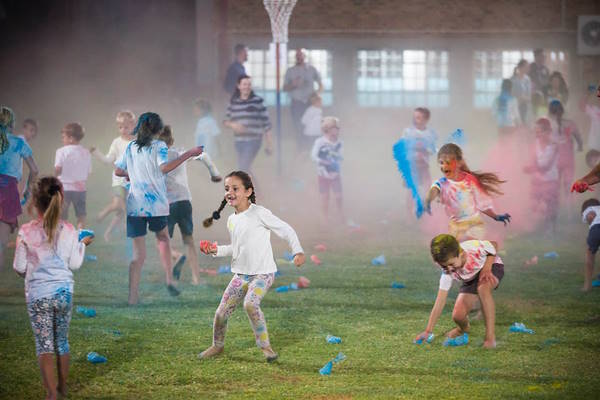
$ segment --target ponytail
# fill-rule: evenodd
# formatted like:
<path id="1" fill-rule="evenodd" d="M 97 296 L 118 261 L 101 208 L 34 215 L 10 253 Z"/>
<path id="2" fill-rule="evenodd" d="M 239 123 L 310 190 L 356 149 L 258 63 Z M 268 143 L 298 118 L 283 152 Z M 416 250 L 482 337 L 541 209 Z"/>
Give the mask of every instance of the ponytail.
<path id="1" fill-rule="evenodd" d="M 206 229 L 207 228 L 211 226 L 213 222 L 213 220 L 219 220 L 221 215 L 220 214 L 225 207 L 227 203 L 226 197 L 225 199 L 224 197 L 218 209 L 212 213 L 212 216 L 208 218 L 203 221 L 203 225 Z"/>
<path id="2" fill-rule="evenodd" d="M 54 237 L 60 218 L 62 210 L 62 196 L 60 190 L 58 190 L 52 195 L 50 203 L 43 215 L 43 226 L 49 241 L 52 244 Z"/>
<path id="3" fill-rule="evenodd" d="M 137 136 L 136 140 L 134 141 L 138 148 L 138 153 L 145 147 L 150 146 L 154 138 L 162 131 L 164 126 L 162 120 L 158 114 L 151 112 L 145 112 L 139 118 L 137 124 L 132 133 L 133 135 Z"/>
<path id="4" fill-rule="evenodd" d="M 33 200 L 32 204 L 34 204 L 39 213 L 43 214 L 43 227 L 50 243 L 54 241 L 55 235 L 60 219 L 62 211 L 63 189 L 61 182 L 55 177 L 51 176 L 47 176 L 39 179 L 33 189 Z"/>
<path id="5" fill-rule="evenodd" d="M 562 118 L 564 113 L 564 109 L 561 102 L 558 100 L 554 100 L 550 102 L 548 109 L 548 113 L 556 118 L 556 120 L 558 127 L 558 135 L 562 135 Z"/>

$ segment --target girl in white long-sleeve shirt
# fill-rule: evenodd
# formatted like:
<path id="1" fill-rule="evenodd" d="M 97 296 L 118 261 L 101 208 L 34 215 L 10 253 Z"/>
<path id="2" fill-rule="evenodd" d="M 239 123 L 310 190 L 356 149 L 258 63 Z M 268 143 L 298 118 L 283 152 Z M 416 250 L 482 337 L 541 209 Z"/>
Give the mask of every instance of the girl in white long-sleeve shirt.
<path id="1" fill-rule="evenodd" d="M 84 257 L 85 245 L 91 243 L 91 236 L 79 241 L 78 231 L 68 222 L 60 220 L 63 200 L 63 187 L 56 177 L 43 177 L 36 183 L 33 193 L 33 203 L 38 213 L 38 217 L 20 228 L 18 235 L 13 268 L 21 276 L 25 278 L 25 293 L 28 312 L 34 334 L 37 354 L 44 386 L 47 392 L 47 399 L 55 399 L 58 392 L 65 396 L 69 362 L 68 332 L 72 311 L 73 277 L 72 271 L 80 268 Z M 58 375 L 58 387 L 54 375 L 54 353 L 57 357 Z"/>
<path id="2" fill-rule="evenodd" d="M 287 241 L 294 255 L 294 265 L 299 266 L 305 262 L 305 257 L 297 235 L 292 227 L 272 214 L 269 210 L 256 204 L 254 188 L 250 176 L 242 171 L 234 171 L 225 178 L 225 196 L 218 210 L 213 213 L 212 217 L 204 221 L 204 227 L 210 226 L 213 220 L 219 220 L 221 212 L 228 203 L 236 212 L 228 217 L 227 225 L 231 238 L 231 244 L 222 246 L 202 240 L 200 246 L 203 253 L 218 256 L 232 256 L 231 270 L 234 275 L 224 293 L 214 319 L 212 346 L 200 354 L 200 358 L 208 358 L 220 354 L 223 350 L 228 318 L 242 300 L 254 332 L 257 345 L 262 350 L 268 362 L 274 361 L 277 357 L 270 344 L 264 315 L 259 304 L 272 284 L 277 270 L 270 241 L 271 231 Z"/>

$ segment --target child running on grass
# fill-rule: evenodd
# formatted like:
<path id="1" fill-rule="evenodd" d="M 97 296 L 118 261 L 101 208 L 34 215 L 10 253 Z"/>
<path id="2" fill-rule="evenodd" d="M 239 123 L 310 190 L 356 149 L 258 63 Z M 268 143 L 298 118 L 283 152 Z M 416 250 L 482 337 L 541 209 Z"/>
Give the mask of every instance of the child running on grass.
<path id="1" fill-rule="evenodd" d="M 270 240 L 271 231 L 287 241 L 294 255 L 293 262 L 299 268 L 305 261 L 305 256 L 296 233 L 292 227 L 272 214 L 269 210 L 256 204 L 256 196 L 250 175 L 242 171 L 234 171 L 225 177 L 225 195 L 218 210 L 212 213 L 212 217 L 204 221 L 204 227 L 210 226 L 213 220 L 218 220 L 223 209 L 228 204 L 235 209 L 235 213 L 229 216 L 227 224 L 231 239 L 231 244 L 222 246 L 206 241 L 200 241 L 200 248 L 203 253 L 219 257 L 232 256 L 231 270 L 234 275 L 224 293 L 214 318 L 212 345 L 198 356 L 202 359 L 213 357 L 223 352 L 228 319 L 238 304 L 242 301 L 252 327 L 257 345 L 262 351 L 268 362 L 274 361 L 277 357 L 270 344 L 266 323 L 260 304 L 273 282 L 277 269 L 273 256 Z"/>
<path id="2" fill-rule="evenodd" d="M 28 312 L 35 340 L 36 352 L 41 373 L 42 381 L 47 393 L 47 399 L 57 399 L 57 393 L 65 397 L 67 393 L 67 380 L 69 369 L 69 351 L 68 334 L 72 311 L 72 300 L 74 283 L 72 270 L 79 269 L 83 261 L 86 246 L 91 243 L 92 237 L 86 237 L 80 241 L 78 231 L 69 223 L 61 219 L 64 192 L 60 181 L 54 177 L 43 177 L 34 186 L 32 203 L 37 213 L 37 218 L 22 226 L 19 230 L 13 267 L 16 272 L 25 279 L 25 294 Z M 54 365 L 56 361 L 58 372 L 58 386 L 55 378 Z"/>
<path id="3" fill-rule="evenodd" d="M 498 186 L 504 182 L 492 173 L 471 171 L 464 160 L 461 149 L 458 145 L 450 143 L 442 146 L 438 152 L 438 160 L 444 176 L 433 184 L 427 195 L 425 209 L 431 214 L 431 202 L 439 196 L 449 218 L 449 234 L 461 241 L 472 239 L 483 239 L 485 232 L 485 227 L 480 214 L 482 213 L 497 221 L 507 224 L 510 220 L 510 214 L 496 214 L 492 207 L 491 194 L 502 194 Z M 452 281 L 451 277 L 446 274 L 441 274 L 438 293 L 427 324 L 426 330 L 418 335 L 414 340 L 424 340 L 431 334 L 444 308 Z"/>
<path id="4" fill-rule="evenodd" d="M 588 291 L 591 289 L 595 262 L 595 256 L 600 246 L 600 201 L 592 197 L 584 202 L 581 209 L 583 222 L 589 224 L 589 231 L 587 239 L 586 261 L 584 269 L 584 285 L 581 291 Z"/>
<path id="5" fill-rule="evenodd" d="M 68 221 L 68 211 L 72 202 L 77 220 L 77 227 L 80 229 L 84 228 L 86 221 L 86 182 L 91 171 L 91 156 L 89 150 L 79 144 L 84 136 L 84 131 L 82 126 L 78 123 L 69 123 L 61 130 L 63 146 L 56 151 L 55 164 L 55 174 L 62 183 L 64 191 L 63 213 L 62 218 Z"/>
<path id="6" fill-rule="evenodd" d="M 194 147 L 172 161 L 168 161 L 168 149 L 165 143 L 157 139 L 164 126 L 159 114 L 148 112 L 141 115 L 133 132 L 137 139 L 130 142 L 120 159 L 115 162 L 115 175 L 126 177 L 130 180 L 130 189 L 127 196 L 126 208 L 127 212 L 127 236 L 133 239 L 133 258 L 129 267 L 129 297 L 128 301 L 130 305 L 138 304 L 139 298 L 138 292 L 142 269 L 146 256 L 145 236 L 148 228 L 155 233 L 162 266 L 165 272 L 167 288 L 172 297 L 180 294 L 179 290 L 173 285 L 172 276 L 172 265 L 170 243 L 167 226 L 169 211 L 165 174 L 176 168 L 189 158 L 200 155 L 202 151 L 202 147 Z"/>
<path id="7" fill-rule="evenodd" d="M 24 192 L 25 200 L 29 195 L 29 191 L 38 172 L 30 147 L 24 139 L 13 134 L 15 119 L 14 113 L 10 108 L 4 106 L 0 108 L 0 272 L 4 267 L 4 250 L 9 241 L 9 237 L 18 225 L 18 217 L 22 212 L 18 183 L 22 177 L 22 164 L 24 159 L 29 169 L 29 174 Z"/>
<path id="8" fill-rule="evenodd" d="M 497 255 L 497 243 L 483 240 L 470 240 L 459 243 L 453 235 L 442 234 L 433 238 L 431 242 L 431 253 L 434 261 L 442 268 L 443 272 L 454 279 L 462 282 L 452 315 L 457 327 L 449 332 L 443 345 L 458 346 L 468 344 L 468 333 L 470 328 L 468 313 L 476 306 L 479 299 L 484 314 L 486 333 L 483 348 L 496 348 L 495 333 L 495 306 L 491 292 L 497 288 L 504 275 L 504 266 L 502 260 Z"/>
<path id="9" fill-rule="evenodd" d="M 193 220 L 191 198 L 191 193 L 189 187 L 186 166 L 186 162 L 167 174 L 166 178 L 167 196 L 169 203 L 168 230 L 171 240 L 174 232 L 175 225 L 179 226 L 183 241 L 187 249 L 187 254 L 191 265 L 192 273 L 192 283 L 196 286 L 199 282 L 198 254 L 194 244 L 193 235 Z M 167 124 L 163 129 L 158 138 L 168 145 L 168 160 L 171 161 L 176 159 L 181 156 L 184 152 L 180 150 L 173 148 L 174 140 L 171 127 Z M 213 182 L 219 182 L 222 180 L 216 167 L 212 162 L 208 153 L 203 152 L 197 159 L 203 162 L 208 169 Z M 173 269 L 173 276 L 179 280 L 182 268 L 186 258 L 182 253 L 171 249 L 173 260 L 177 260 Z"/>
<path id="10" fill-rule="evenodd" d="M 111 165 L 121 157 L 129 143 L 136 138 L 131 134 L 136 124 L 135 115 L 129 110 L 119 111 L 116 117 L 117 127 L 120 135 L 112 141 L 108 153 L 105 155 L 94 147 L 90 148 L 90 153 L 103 163 Z M 117 176 L 112 172 L 112 196 L 111 203 L 104 208 L 97 216 L 97 221 L 100 222 L 111 213 L 115 213 L 104 234 L 104 238 L 108 243 L 112 231 L 118 223 L 123 221 L 123 216 L 125 213 L 125 199 L 127 195 L 127 182 L 125 178 Z"/>

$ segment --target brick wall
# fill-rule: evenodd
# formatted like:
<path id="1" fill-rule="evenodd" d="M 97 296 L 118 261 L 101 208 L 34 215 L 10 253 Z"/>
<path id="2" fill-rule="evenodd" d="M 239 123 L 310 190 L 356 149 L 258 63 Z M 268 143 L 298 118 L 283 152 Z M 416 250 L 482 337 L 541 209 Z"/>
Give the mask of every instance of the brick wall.
<path id="1" fill-rule="evenodd" d="M 483 33 L 506 32 L 574 31 L 577 26 L 577 15 L 592 14 L 600 14 L 600 2 L 593 0 L 461 0 L 455 1 L 441 0 L 298 0 L 290 21 L 290 33 L 328 33 L 401 32 L 479 32 Z M 269 32 L 269 21 L 261 1 L 236 0 L 227 2 L 227 30 L 231 32 Z"/>

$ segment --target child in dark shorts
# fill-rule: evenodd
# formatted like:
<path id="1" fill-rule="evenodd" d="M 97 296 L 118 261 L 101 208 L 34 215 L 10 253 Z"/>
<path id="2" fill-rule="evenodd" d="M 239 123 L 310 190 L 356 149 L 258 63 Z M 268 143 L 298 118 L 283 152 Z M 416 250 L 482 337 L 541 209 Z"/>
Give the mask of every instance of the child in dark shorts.
<path id="1" fill-rule="evenodd" d="M 595 256 L 600 246 L 600 201 L 594 198 L 592 198 L 585 201 L 582 205 L 582 216 L 583 222 L 589 224 L 589 232 L 587 238 L 587 243 L 588 247 L 586 253 L 586 261 L 584 269 L 584 285 L 581 291 L 589 291 L 593 284 L 597 282 L 600 287 L 600 281 L 596 281 L 592 282 L 595 260 Z"/>
<path id="2" fill-rule="evenodd" d="M 497 243 L 483 240 L 470 240 L 459 243 L 454 236 L 447 234 L 442 234 L 433 238 L 431 242 L 431 252 L 433 259 L 444 271 L 455 279 L 463 282 L 452 314 L 457 327 L 447 334 L 448 338 L 445 343 L 449 345 L 462 345 L 468 343 L 468 334 L 470 327 L 468 316 L 479 300 L 485 319 L 486 333 L 483 348 L 496 348 L 495 333 L 495 307 L 492 293 L 498 286 L 504 274 L 504 267 L 502 261 L 497 255 Z"/>
<path id="3" fill-rule="evenodd" d="M 166 178 L 167 196 L 169 204 L 169 213 L 167 225 L 170 238 L 172 238 L 175 230 L 175 224 L 179 226 L 183 242 L 187 250 L 187 254 L 192 273 L 192 282 L 195 286 L 200 283 L 199 273 L 198 256 L 193 237 L 193 219 L 191 199 L 191 195 L 186 168 L 186 162 L 167 174 Z M 170 161 L 178 158 L 182 152 L 173 147 L 174 139 L 170 125 L 166 125 L 157 138 L 166 143 L 168 150 L 168 160 Z M 222 179 L 216 167 L 212 162 L 208 154 L 203 152 L 200 156 L 195 159 L 203 162 L 209 171 L 212 182 L 220 182 Z M 173 275 L 175 279 L 179 279 L 181 275 L 181 271 L 186 260 L 186 256 L 179 252 L 171 248 L 172 258 L 176 260 L 173 270 Z"/>

